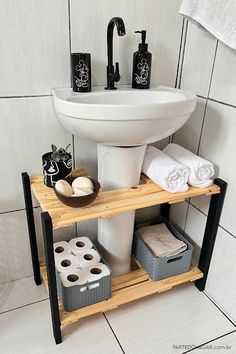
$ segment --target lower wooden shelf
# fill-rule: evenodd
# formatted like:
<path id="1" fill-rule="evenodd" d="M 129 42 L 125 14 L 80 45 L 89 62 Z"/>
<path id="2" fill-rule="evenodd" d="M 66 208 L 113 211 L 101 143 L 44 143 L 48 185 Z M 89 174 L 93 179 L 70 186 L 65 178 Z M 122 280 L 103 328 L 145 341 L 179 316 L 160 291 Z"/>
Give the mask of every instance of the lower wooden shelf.
<path id="1" fill-rule="evenodd" d="M 158 281 L 154 281 L 150 279 L 148 274 L 141 268 L 121 276 L 115 277 L 112 280 L 112 297 L 109 299 L 83 308 L 70 312 L 66 312 L 63 307 L 63 304 L 59 301 L 59 308 L 61 323 L 63 325 L 73 323 L 84 317 L 103 312 L 115 309 L 119 306 L 155 293 L 160 293 L 170 289 L 182 283 L 194 281 L 203 277 L 203 273 L 196 267 L 193 265 L 189 271 L 181 274 Z M 48 288 L 47 272 L 45 262 L 40 262 L 40 269 L 44 283 Z"/>

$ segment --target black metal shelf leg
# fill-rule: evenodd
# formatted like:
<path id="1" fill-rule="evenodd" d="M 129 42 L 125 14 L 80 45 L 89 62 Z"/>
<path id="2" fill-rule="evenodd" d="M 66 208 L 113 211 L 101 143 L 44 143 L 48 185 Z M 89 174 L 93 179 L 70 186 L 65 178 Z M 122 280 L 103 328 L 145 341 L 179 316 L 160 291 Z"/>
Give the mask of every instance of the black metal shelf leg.
<path id="1" fill-rule="evenodd" d="M 60 317 L 58 303 L 57 288 L 56 283 L 55 264 L 54 260 L 53 241 L 53 230 L 51 218 L 48 212 L 43 212 L 41 215 L 44 243 L 45 255 L 47 271 L 48 283 L 49 294 L 51 311 L 52 323 L 54 336 L 56 344 L 58 344 L 62 342 L 60 323 Z"/>
<path id="2" fill-rule="evenodd" d="M 208 214 L 204 235 L 201 252 L 199 260 L 199 269 L 204 273 L 204 277 L 194 282 L 196 286 L 202 292 L 205 288 L 206 282 L 208 274 L 212 256 L 213 251 L 216 237 L 219 223 L 224 201 L 226 191 L 227 187 L 227 183 L 218 178 L 213 182 L 220 187 L 221 191 L 219 194 L 212 195 L 211 198 Z"/>
<path id="3" fill-rule="evenodd" d="M 36 285 L 40 285 L 42 283 L 40 275 L 40 269 L 39 265 L 38 252 L 36 235 L 33 208 L 30 185 L 30 180 L 29 176 L 26 172 L 22 172 L 22 180 L 24 195 L 25 204 L 27 220 L 29 237 L 30 242 L 31 254 L 33 268 L 34 278 Z"/>
<path id="4" fill-rule="evenodd" d="M 169 221 L 170 211 L 170 204 L 168 203 L 163 203 L 165 204 L 161 204 L 160 213 L 160 215 L 166 219 L 168 221 Z"/>

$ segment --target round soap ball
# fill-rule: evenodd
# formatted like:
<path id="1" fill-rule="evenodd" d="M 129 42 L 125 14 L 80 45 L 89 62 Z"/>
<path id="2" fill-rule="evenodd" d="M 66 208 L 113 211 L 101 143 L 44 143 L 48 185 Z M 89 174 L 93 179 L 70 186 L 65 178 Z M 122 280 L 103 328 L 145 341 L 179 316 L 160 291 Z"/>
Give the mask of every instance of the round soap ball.
<path id="1" fill-rule="evenodd" d="M 67 181 L 63 180 L 58 180 L 55 185 L 56 190 L 60 193 L 67 196 L 72 196 L 73 194 L 73 190 L 71 186 Z"/>
<path id="2" fill-rule="evenodd" d="M 73 190 L 74 194 L 78 196 L 83 196 L 92 194 L 94 192 L 93 189 L 89 188 L 84 189 L 86 188 L 81 189 L 83 188 L 78 188 L 74 187 Z"/>
<path id="3" fill-rule="evenodd" d="M 78 177 L 73 181 L 72 185 L 72 189 L 74 190 L 78 188 L 80 189 L 87 190 L 92 190 L 92 191 L 94 190 L 92 181 L 87 177 Z"/>

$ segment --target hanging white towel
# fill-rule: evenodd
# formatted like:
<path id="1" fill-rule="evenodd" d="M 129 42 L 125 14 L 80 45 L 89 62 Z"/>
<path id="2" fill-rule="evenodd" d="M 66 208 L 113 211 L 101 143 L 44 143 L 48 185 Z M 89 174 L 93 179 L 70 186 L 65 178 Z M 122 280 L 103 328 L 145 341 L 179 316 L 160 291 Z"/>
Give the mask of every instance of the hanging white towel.
<path id="1" fill-rule="evenodd" d="M 188 181 L 190 185 L 203 188 L 211 186 L 213 182 L 212 178 L 214 174 L 214 167 L 212 163 L 191 152 L 179 145 L 171 143 L 167 145 L 163 150 L 165 153 L 176 160 L 189 168 L 190 172 L 189 180 Z"/>
<path id="2" fill-rule="evenodd" d="M 163 189 L 169 192 L 175 193 L 178 192 L 185 192 L 189 189 L 187 183 L 189 176 L 189 172 L 188 168 L 184 166 L 175 160 L 156 148 L 152 146 L 148 146 L 145 155 L 142 170 L 151 180 L 159 185 Z"/>
<path id="3" fill-rule="evenodd" d="M 208 31 L 225 44 L 234 49 L 236 49 L 236 0 L 183 0 L 180 8 L 179 13 L 191 20 L 195 21 L 208 30 Z"/>

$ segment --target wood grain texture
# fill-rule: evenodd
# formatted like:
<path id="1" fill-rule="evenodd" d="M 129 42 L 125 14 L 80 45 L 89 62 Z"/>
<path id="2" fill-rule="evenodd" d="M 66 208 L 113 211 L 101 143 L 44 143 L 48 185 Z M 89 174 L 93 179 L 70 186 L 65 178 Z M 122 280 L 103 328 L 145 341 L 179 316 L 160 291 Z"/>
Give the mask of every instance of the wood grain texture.
<path id="1" fill-rule="evenodd" d="M 99 193 L 97 199 L 92 204 L 87 207 L 81 208 L 71 208 L 61 203 L 57 198 L 53 190 L 43 185 L 42 175 L 39 175 L 31 177 L 31 186 L 34 193 L 41 206 L 42 210 L 48 212 L 51 216 L 54 229 L 64 226 L 67 226 L 73 223 L 100 217 L 109 217 L 124 212 L 164 203 L 173 203 L 183 201 L 184 199 L 209 193 L 219 193 L 220 189 L 216 184 L 208 188 L 200 188 L 190 187 L 188 191 L 184 193 L 170 193 L 163 190 L 156 184 L 151 181 L 129 188 L 118 189 Z M 86 172 L 82 171 L 80 173 L 84 174 Z"/>
<path id="2" fill-rule="evenodd" d="M 110 299 L 70 312 L 65 311 L 61 302 L 59 300 L 59 307 L 61 322 L 62 326 L 73 323 L 84 317 L 107 311 L 112 310 L 121 305 L 137 300 L 155 293 L 161 293 L 170 289 L 180 284 L 191 281 L 194 281 L 201 278 L 204 274 L 196 267 L 192 267 L 189 271 L 185 273 L 158 281 L 154 281 L 150 280 L 146 272 L 142 269 L 114 278 L 113 277 L 112 295 Z M 41 264 L 41 273 L 44 281 L 47 287 L 47 280 L 46 267 L 44 261 Z"/>

